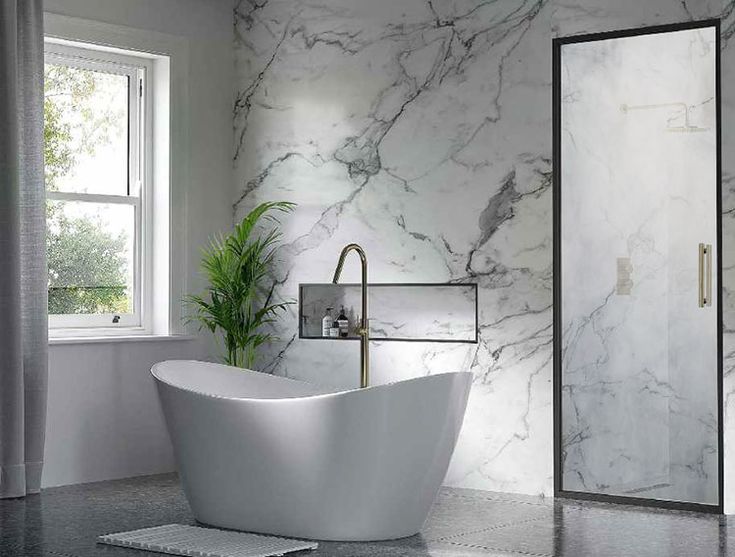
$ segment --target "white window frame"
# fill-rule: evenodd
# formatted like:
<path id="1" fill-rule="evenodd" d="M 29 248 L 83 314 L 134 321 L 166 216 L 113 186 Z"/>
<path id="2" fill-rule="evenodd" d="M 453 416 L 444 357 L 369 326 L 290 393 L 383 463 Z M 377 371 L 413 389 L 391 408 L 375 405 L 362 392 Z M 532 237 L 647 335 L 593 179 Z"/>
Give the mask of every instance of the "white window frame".
<path id="1" fill-rule="evenodd" d="M 152 120 L 151 85 L 153 78 L 153 63 L 149 58 L 137 56 L 133 53 L 122 53 L 96 49 L 87 45 L 59 44 L 48 38 L 45 43 L 45 61 L 107 73 L 126 76 L 129 80 L 128 127 L 129 140 L 128 153 L 128 195 L 110 195 L 64 192 L 47 192 L 47 199 L 62 201 L 80 201 L 128 205 L 134 207 L 135 232 L 133 262 L 133 313 L 107 314 L 59 314 L 49 315 L 50 336 L 106 336 L 150 334 L 152 329 L 152 258 L 153 246 L 152 195 Z"/>

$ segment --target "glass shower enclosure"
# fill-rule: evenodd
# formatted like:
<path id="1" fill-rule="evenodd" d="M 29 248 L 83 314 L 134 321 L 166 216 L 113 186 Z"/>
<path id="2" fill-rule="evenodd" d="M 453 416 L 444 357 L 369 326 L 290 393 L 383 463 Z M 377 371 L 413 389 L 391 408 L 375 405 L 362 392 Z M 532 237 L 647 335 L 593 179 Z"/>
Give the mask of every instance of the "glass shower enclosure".
<path id="1" fill-rule="evenodd" d="M 563 38 L 554 40 L 554 256 L 555 288 L 554 319 L 555 490 L 558 495 L 719 512 L 722 508 L 721 366 L 720 237 L 719 21 L 710 21 Z"/>

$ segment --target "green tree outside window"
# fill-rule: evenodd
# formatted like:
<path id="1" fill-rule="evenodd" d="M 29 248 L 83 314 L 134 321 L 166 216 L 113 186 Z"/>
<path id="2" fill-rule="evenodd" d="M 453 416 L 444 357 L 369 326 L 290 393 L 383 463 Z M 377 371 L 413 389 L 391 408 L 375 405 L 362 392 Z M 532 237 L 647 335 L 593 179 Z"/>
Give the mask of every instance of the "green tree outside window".
<path id="1" fill-rule="evenodd" d="M 125 234 L 111 235 L 97 219 L 65 215 L 57 203 L 49 202 L 47 206 L 47 252 L 48 260 L 49 314 L 111 313 L 126 312 L 129 304 L 126 280 L 128 263 L 124 255 L 127 238 Z M 81 72 L 62 65 L 46 64 L 44 94 L 44 147 L 46 187 L 48 191 L 58 191 L 58 181 L 73 171 L 81 153 L 94 154 L 96 148 L 109 142 L 109 137 L 118 115 L 92 105 L 90 101 L 98 85 L 93 72 Z M 64 106 L 74 106 L 82 117 L 81 121 L 70 123 L 64 116 Z M 73 131 L 78 132 L 74 135 L 82 141 L 73 141 Z"/>

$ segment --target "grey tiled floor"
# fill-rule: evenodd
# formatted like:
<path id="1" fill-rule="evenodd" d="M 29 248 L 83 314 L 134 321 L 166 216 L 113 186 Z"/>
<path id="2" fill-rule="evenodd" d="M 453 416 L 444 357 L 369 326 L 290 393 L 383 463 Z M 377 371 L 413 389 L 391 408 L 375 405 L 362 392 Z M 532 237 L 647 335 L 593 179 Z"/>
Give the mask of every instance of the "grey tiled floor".
<path id="1" fill-rule="evenodd" d="M 443 489 L 421 534 L 401 540 L 375 543 L 320 543 L 319 550 L 304 555 L 310 557 L 427 557 L 549 556 L 590 557 L 699 557 L 735 555 L 735 521 L 716 516 L 562 500 L 553 500 L 467 490 Z M 95 537 L 102 534 L 175 522 L 194 524 L 193 519 L 174 475 L 164 475 L 44 490 L 40 496 L 0 501 L 0 557 L 41 557 L 144 556 L 156 554 L 96 544 Z"/>

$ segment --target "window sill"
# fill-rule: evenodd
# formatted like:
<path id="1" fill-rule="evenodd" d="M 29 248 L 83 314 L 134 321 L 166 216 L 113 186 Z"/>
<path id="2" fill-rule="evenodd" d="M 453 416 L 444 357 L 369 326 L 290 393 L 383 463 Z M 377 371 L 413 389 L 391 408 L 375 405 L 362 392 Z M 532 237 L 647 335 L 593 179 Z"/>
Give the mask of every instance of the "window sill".
<path id="1" fill-rule="evenodd" d="M 148 335 L 135 335 L 101 336 L 57 337 L 49 336 L 48 345 L 96 344 L 105 343 L 151 342 L 189 341 L 198 338 L 193 335 L 182 334 L 166 335 L 146 334 Z"/>

